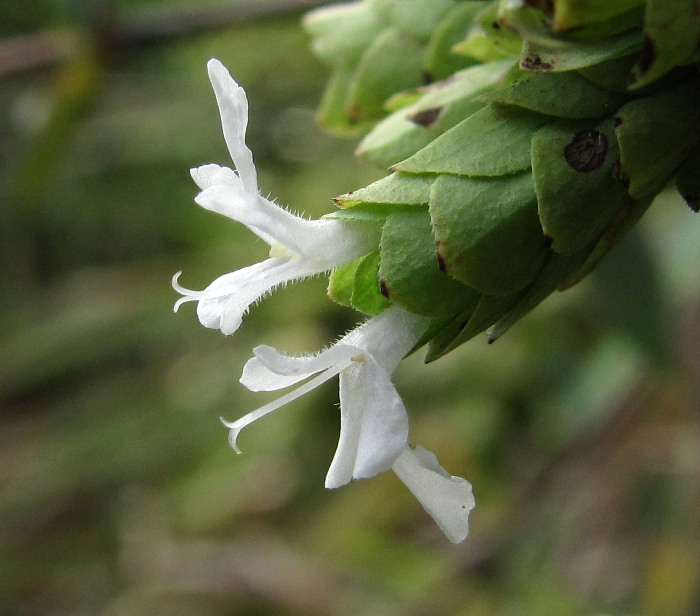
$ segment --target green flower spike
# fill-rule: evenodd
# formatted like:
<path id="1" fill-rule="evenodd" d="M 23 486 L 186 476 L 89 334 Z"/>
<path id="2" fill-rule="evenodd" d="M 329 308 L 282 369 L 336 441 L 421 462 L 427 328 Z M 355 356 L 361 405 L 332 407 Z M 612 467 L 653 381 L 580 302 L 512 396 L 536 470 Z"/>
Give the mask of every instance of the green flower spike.
<path id="1" fill-rule="evenodd" d="M 395 93 L 448 77 L 456 70 L 475 64 L 477 60 L 452 52 L 452 46 L 457 43 L 483 6 L 481 1 L 457 2 L 453 0 L 413 0 L 406 2 L 391 0 L 369 0 L 316 9 L 305 17 L 304 26 L 312 38 L 312 47 L 320 59 L 331 67 L 332 74 L 325 91 L 318 114 L 319 122 L 325 129 L 342 134 L 358 134 L 386 115 L 385 101 Z"/>
<path id="2" fill-rule="evenodd" d="M 392 175 L 372 185 L 335 199 L 341 210 L 329 217 L 349 219 L 374 219 L 383 227 L 379 248 L 368 257 L 333 271 L 329 288 L 331 298 L 371 315 L 391 304 L 430 318 L 428 361 L 432 361 L 489 327 L 492 341 L 555 290 L 568 287 L 585 277 L 640 217 L 660 190 L 678 173 L 679 188 L 690 205 L 697 210 L 700 127 L 700 75 L 686 61 L 666 63 L 663 79 L 640 84 L 635 78 L 653 7 L 638 1 L 610 8 L 609 3 L 542 2 L 488 2 L 454 50 L 484 52 L 480 38 L 492 36 L 494 42 L 518 35 L 522 44 L 519 67 L 504 61 L 489 60 L 458 73 L 444 82 L 394 97 L 386 106 L 399 108 L 373 128 L 359 146 L 357 154 L 390 167 Z M 537 59 L 527 55 L 537 48 Z"/>

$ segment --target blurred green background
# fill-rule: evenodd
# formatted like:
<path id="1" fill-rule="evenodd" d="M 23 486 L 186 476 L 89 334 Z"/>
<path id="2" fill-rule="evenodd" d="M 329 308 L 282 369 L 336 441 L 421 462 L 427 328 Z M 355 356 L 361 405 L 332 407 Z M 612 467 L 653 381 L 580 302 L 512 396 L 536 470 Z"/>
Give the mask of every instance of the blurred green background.
<path id="1" fill-rule="evenodd" d="M 238 457 L 229 449 L 219 415 L 231 420 L 269 400 L 238 385 L 241 368 L 256 344 L 267 343 L 293 353 L 317 350 L 360 318 L 326 300 L 323 279 L 280 290 L 253 310 L 231 338 L 200 327 L 191 304 L 172 314 L 171 275 L 183 269 L 182 285 L 201 289 L 215 277 L 266 257 L 266 246 L 240 225 L 197 208 L 188 168 L 209 162 L 229 164 L 205 67 L 208 57 L 220 58 L 248 92 L 251 109 L 249 141 L 258 164 L 261 188 L 292 208 L 316 217 L 332 209 L 330 198 L 380 178 L 383 172 L 353 159 L 353 144 L 317 132 L 313 116 L 327 72 L 310 54 L 298 17 L 314 3 L 236 0 L 218 6 L 167 0 L 123 0 L 109 4 L 75 0 L 6 1 L 0 9 L 0 615 L 400 615 L 596 615 L 689 616 L 700 612 L 700 260 L 700 221 L 670 191 L 657 200 L 641 226 L 586 283 L 550 299 L 492 347 L 482 336 L 428 367 L 415 355 L 402 364 L 395 379 L 412 417 L 412 440 L 436 452 L 446 469 L 473 481 L 477 501 L 469 540 L 453 547 L 392 473 L 327 492 L 322 483 L 338 437 L 337 391 L 332 383 L 246 430 L 239 441 L 245 455 Z"/>

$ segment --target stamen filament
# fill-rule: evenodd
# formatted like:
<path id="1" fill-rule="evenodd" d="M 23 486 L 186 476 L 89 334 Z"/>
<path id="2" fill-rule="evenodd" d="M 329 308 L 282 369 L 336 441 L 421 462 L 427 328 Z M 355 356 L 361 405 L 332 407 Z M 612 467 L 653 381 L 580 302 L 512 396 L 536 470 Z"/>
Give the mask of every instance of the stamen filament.
<path id="1" fill-rule="evenodd" d="M 325 370 L 299 387 L 275 400 L 247 414 L 234 422 L 228 422 L 221 417 L 222 423 L 230 429 L 229 438 L 230 445 L 238 454 L 242 453 L 237 444 L 238 435 L 242 429 L 255 421 L 304 395 L 334 377 L 354 363 L 349 359 Z"/>

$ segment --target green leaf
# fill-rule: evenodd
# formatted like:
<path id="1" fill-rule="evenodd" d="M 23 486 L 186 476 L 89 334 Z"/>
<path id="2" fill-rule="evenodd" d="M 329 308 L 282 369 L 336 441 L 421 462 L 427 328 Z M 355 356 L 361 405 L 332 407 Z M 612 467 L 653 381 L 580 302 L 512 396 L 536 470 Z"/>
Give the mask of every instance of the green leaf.
<path id="1" fill-rule="evenodd" d="M 336 210 L 322 216 L 322 218 L 347 220 L 347 221 L 375 223 L 379 229 L 384 223 L 387 216 L 396 211 L 397 207 L 403 207 L 396 204 L 368 203 L 361 203 L 349 208 Z"/>
<path id="2" fill-rule="evenodd" d="M 396 172 L 373 183 L 368 186 L 333 199 L 336 204 L 343 208 L 354 208 L 361 204 L 388 204 L 395 205 L 428 204 L 430 196 L 430 188 L 435 177 L 424 175 L 410 174 Z"/>
<path id="3" fill-rule="evenodd" d="M 412 312 L 428 316 L 450 316 L 477 302 L 479 294 L 440 271 L 431 225 L 431 221 L 427 209 L 412 209 L 388 217 L 382 232 L 380 248 L 381 260 L 379 270 L 380 284 L 383 292 L 392 302 L 400 305 Z"/>
<path id="4" fill-rule="evenodd" d="M 541 1 L 523 0 L 501 0 L 498 13 L 499 21 L 506 27 L 519 33 L 522 38 L 552 46 L 565 39 L 588 40 L 605 38 L 641 26 L 643 0 L 564 0 Z"/>
<path id="5" fill-rule="evenodd" d="M 640 0 L 639 4 L 602 21 L 593 21 L 586 24 L 568 29 L 557 30 L 557 24 L 553 21 L 552 28 L 555 35 L 570 41 L 574 41 L 589 42 L 615 36 L 630 31 L 641 28 L 643 23 L 644 11 L 644 0 Z"/>
<path id="6" fill-rule="evenodd" d="M 516 80 L 505 87 L 490 91 L 477 97 L 478 102 L 507 104 L 521 107 L 540 113 L 562 118 L 578 119 L 602 117 L 612 113 L 629 98 L 600 88 L 574 71 L 551 73 L 521 72 Z"/>
<path id="7" fill-rule="evenodd" d="M 604 61 L 594 65 L 582 68 L 578 72 L 584 77 L 595 84 L 606 90 L 619 93 L 628 93 L 632 69 L 636 61 L 638 55 L 637 52 Z"/>
<path id="8" fill-rule="evenodd" d="M 388 167 L 411 156 L 461 120 L 482 108 L 484 104 L 472 102 L 475 96 L 484 92 L 491 88 L 502 79 L 505 72 L 511 66 L 511 62 L 500 61 L 475 66 L 455 74 L 450 80 L 432 85 L 423 89 L 423 94 L 418 101 L 404 107 L 379 123 L 362 141 L 358 147 L 356 154 L 384 167 Z"/>
<path id="9" fill-rule="evenodd" d="M 379 266 L 380 256 L 379 251 L 374 251 L 361 259 L 355 272 L 351 300 L 352 306 L 364 314 L 373 315 L 378 314 L 390 305 L 389 300 L 380 292 L 379 275 Z"/>
<path id="10" fill-rule="evenodd" d="M 561 282 L 568 274 L 577 269 L 583 264 L 590 253 L 591 248 L 587 247 L 571 255 L 565 256 L 552 253 L 534 282 L 519 299 L 516 304 L 489 329 L 489 342 L 494 342 L 519 320 L 533 309 L 557 289 Z"/>
<path id="11" fill-rule="evenodd" d="M 346 69 L 336 69 L 331 75 L 325 87 L 317 113 L 317 121 L 320 127 L 329 132 L 345 136 L 352 136 L 364 131 L 367 125 L 351 121 L 346 111 L 346 102 L 349 96 L 350 88 L 354 75 L 354 71 Z"/>
<path id="12" fill-rule="evenodd" d="M 634 31 L 592 42 L 578 42 L 563 44 L 557 47 L 533 41 L 526 41 L 523 46 L 520 58 L 520 65 L 524 70 L 548 72 L 553 71 L 568 71 L 596 65 L 601 62 L 629 54 L 638 51 L 642 46 L 642 36 L 640 32 Z"/>
<path id="13" fill-rule="evenodd" d="M 551 15 L 547 15 L 539 9 L 536 2 L 527 2 L 523 0 L 508 0 L 494 3 L 496 8 L 496 24 L 508 31 L 516 33 L 523 40 L 534 42 L 541 42 L 546 45 L 559 42 L 552 36 L 551 27 Z"/>
<path id="14" fill-rule="evenodd" d="M 554 31 L 565 31 L 583 27 L 596 22 L 603 22 L 614 18 L 619 15 L 627 13 L 636 7 L 643 4 L 645 0 L 552 0 L 553 13 L 552 18 L 552 26 Z"/>
<path id="15" fill-rule="evenodd" d="M 632 197 L 637 198 L 661 189 L 669 180 L 680 164 L 693 148 L 700 137 L 700 77 L 694 76 L 656 93 L 632 100 L 621 107 L 615 117 L 615 130 L 619 144 L 622 177 L 629 182 L 628 190 Z"/>
<path id="16" fill-rule="evenodd" d="M 467 1 L 455 5 L 452 9 L 441 21 L 432 32 L 424 62 L 424 73 L 426 81 L 431 82 L 448 78 L 456 72 L 473 64 L 477 60 L 454 52 L 453 47 L 462 40 L 471 27 L 475 18 L 483 9 L 483 3 L 479 1 Z"/>
<path id="17" fill-rule="evenodd" d="M 436 180 L 431 190 L 430 212 L 438 254 L 445 272 L 465 284 L 489 295 L 509 295 L 522 289 L 532 282 L 544 264 L 549 254 L 537 214 L 537 205 L 531 172 L 494 178 L 472 178 L 443 175 Z"/>
<path id="18" fill-rule="evenodd" d="M 453 52 L 470 56 L 483 62 L 518 57 L 522 46 L 522 40 L 514 33 L 502 27 L 497 20 L 498 2 L 490 2 L 479 14 L 475 19 L 474 25 L 468 34 L 465 40 L 454 45 Z"/>
<path id="19" fill-rule="evenodd" d="M 414 39 L 393 28 L 388 28 L 375 38 L 360 59 L 350 89 L 346 109 L 349 116 L 354 123 L 379 119 L 385 115 L 384 104 L 387 99 L 397 92 L 414 87 L 421 83 L 424 46 Z"/>
<path id="20" fill-rule="evenodd" d="M 327 292 L 328 297 L 339 304 L 348 307 L 353 307 L 352 302 L 352 295 L 356 271 L 360 262 L 363 259 L 358 259 L 354 261 L 346 263 L 333 269 L 329 277 L 329 282 Z"/>
<path id="21" fill-rule="evenodd" d="M 619 152 L 612 120 L 607 120 L 601 124 L 586 124 L 579 122 L 558 121 L 539 130 L 532 139 L 532 166 L 540 220 L 545 235 L 552 239 L 552 250 L 568 256 L 595 242 L 630 199 L 623 185 L 614 175 L 619 159 Z"/>
<path id="22" fill-rule="evenodd" d="M 378 15 L 388 23 L 405 33 L 423 40 L 427 40 L 443 17 L 454 5 L 453 0 L 411 0 L 407 2 L 392 0 L 369 0 L 369 4 Z"/>
<path id="23" fill-rule="evenodd" d="M 425 363 L 429 363 L 441 357 L 458 346 L 453 344 L 462 331 L 463 331 L 476 307 L 469 307 L 469 308 L 446 322 L 442 319 L 433 319 L 430 324 L 433 325 L 432 335 L 425 341 L 430 343 L 428 349 L 425 359 Z"/>
<path id="24" fill-rule="evenodd" d="M 394 166 L 394 169 L 417 173 L 442 173 L 475 176 L 496 176 L 518 172 L 530 168 L 530 141 L 533 133 L 539 128 L 551 121 L 549 117 L 516 107 L 489 105 L 453 127 L 410 158 Z"/>
<path id="25" fill-rule="evenodd" d="M 653 200 L 654 195 L 635 201 L 631 200 L 624 206 L 599 239 L 585 262 L 577 269 L 569 273 L 560 283 L 559 289 L 564 290 L 576 284 L 591 273 L 603 259 L 624 237 L 639 220 L 646 211 Z"/>
<path id="26" fill-rule="evenodd" d="M 363 53 L 376 37 L 386 26 L 380 21 L 370 5 L 364 2 L 356 2 L 317 9 L 305 15 L 302 22 L 305 29 L 312 38 L 311 46 L 314 52 L 321 60 L 334 67 L 348 67 L 355 66 Z"/>
<path id="27" fill-rule="evenodd" d="M 465 312 L 457 317 L 431 341 L 425 361 L 429 363 L 445 355 L 485 330 L 515 306 L 525 292 L 521 292 L 506 296 L 500 296 L 483 295 L 479 302 L 474 310 Z"/>
<path id="28" fill-rule="evenodd" d="M 647 0 L 644 27 L 645 40 L 640 59 L 633 72 L 635 82 L 632 87 L 636 89 L 647 84 L 688 60 L 700 46 L 700 0 Z"/>

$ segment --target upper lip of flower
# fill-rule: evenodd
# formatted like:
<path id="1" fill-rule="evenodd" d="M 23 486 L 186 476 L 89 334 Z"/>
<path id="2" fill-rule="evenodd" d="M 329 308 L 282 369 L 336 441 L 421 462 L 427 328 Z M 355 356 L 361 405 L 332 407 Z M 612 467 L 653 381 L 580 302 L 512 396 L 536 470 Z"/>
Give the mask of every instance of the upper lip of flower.
<path id="1" fill-rule="evenodd" d="M 210 79 L 215 92 L 226 142 L 236 169 L 209 164 L 191 170 L 192 177 L 202 190 L 194 200 L 202 207 L 221 214 L 246 225 L 271 247 L 270 258 L 260 263 L 220 277 L 202 291 L 191 291 L 178 283 L 179 273 L 173 277 L 173 287 L 184 296 L 175 303 L 175 310 L 186 301 L 198 301 L 198 315 L 202 324 L 229 334 L 237 330 L 244 314 L 251 305 L 281 284 L 319 274 L 360 257 L 373 249 L 378 241 L 379 229 L 368 223 L 350 223 L 340 220 L 308 220 L 293 214 L 259 194 L 252 154 L 245 142 L 248 104 L 244 90 L 235 82 L 220 62 L 211 59 L 208 65 Z"/>

